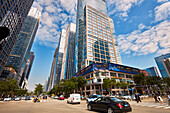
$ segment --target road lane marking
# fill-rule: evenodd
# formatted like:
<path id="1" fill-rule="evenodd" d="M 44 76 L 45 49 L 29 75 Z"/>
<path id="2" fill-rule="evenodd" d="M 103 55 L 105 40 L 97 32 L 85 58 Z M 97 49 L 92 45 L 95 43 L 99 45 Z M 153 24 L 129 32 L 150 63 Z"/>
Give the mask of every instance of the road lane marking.
<path id="1" fill-rule="evenodd" d="M 170 109 L 170 107 L 166 107 L 163 109 Z"/>
<path id="2" fill-rule="evenodd" d="M 159 106 L 155 108 L 161 108 L 166 106 Z"/>

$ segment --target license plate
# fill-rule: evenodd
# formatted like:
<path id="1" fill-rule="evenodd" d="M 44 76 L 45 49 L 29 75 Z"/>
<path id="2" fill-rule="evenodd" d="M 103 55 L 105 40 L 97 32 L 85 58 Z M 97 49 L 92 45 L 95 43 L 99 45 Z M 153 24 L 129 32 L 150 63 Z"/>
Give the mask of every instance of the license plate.
<path id="1" fill-rule="evenodd" d="M 126 104 L 125 107 L 128 107 L 130 105 Z"/>
<path id="2" fill-rule="evenodd" d="M 75 100 L 80 100 L 78 98 Z"/>

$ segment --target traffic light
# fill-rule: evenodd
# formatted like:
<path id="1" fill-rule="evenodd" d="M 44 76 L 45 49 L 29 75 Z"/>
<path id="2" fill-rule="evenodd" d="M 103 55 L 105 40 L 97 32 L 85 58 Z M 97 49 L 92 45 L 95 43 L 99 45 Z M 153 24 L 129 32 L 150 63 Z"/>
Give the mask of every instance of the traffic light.
<path id="1" fill-rule="evenodd" d="M 0 50 L 2 50 L 2 44 L 1 44 L 3 39 L 4 39 L 10 34 L 10 30 L 6 27 L 0 26 Z"/>

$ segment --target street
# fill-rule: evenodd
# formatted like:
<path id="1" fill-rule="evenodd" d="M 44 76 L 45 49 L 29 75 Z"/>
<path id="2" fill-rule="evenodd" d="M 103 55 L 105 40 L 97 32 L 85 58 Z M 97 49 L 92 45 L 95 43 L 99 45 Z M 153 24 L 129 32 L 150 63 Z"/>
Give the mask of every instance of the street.
<path id="1" fill-rule="evenodd" d="M 5 102 L 1 101 L 0 104 L 0 113 L 100 113 L 96 111 L 88 111 L 86 106 L 87 106 L 85 101 L 82 101 L 81 104 L 67 104 L 67 101 L 65 100 L 63 101 L 51 99 L 43 100 L 42 98 L 41 102 L 34 103 L 30 101 L 15 101 Z M 138 103 L 137 105 L 137 103 L 133 101 L 129 103 L 131 104 L 133 111 L 130 113 L 170 113 L 170 106 L 165 105 L 161 105 L 158 103 L 152 103 L 146 102 Z"/>

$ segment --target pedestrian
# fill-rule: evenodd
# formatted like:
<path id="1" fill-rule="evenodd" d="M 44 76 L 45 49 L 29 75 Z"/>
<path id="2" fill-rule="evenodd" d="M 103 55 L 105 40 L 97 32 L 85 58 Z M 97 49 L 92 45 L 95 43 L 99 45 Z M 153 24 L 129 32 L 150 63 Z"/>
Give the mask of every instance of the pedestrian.
<path id="1" fill-rule="evenodd" d="M 159 102 L 162 103 L 163 103 L 163 100 L 159 94 L 158 96 Z"/>
<path id="2" fill-rule="evenodd" d="M 168 104 L 170 107 L 170 93 L 168 96 Z"/>
<path id="3" fill-rule="evenodd" d="M 156 94 L 154 94 L 155 103 L 159 102 L 158 101 L 158 99 Z"/>

